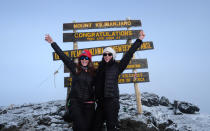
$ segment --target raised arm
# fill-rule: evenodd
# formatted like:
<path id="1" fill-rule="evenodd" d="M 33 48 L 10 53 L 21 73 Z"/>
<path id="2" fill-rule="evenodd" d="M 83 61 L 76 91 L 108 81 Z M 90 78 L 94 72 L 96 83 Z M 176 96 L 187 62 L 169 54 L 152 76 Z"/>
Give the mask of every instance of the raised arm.
<path id="1" fill-rule="evenodd" d="M 51 35 L 46 35 L 45 38 L 46 41 L 51 44 L 51 45 L 54 50 L 58 55 L 60 58 L 69 69 L 71 73 L 75 74 L 76 72 L 76 66 L 74 62 L 67 56 L 66 56 L 60 48 L 56 43 L 57 42 L 54 42 L 50 36 Z"/>
<path id="2" fill-rule="evenodd" d="M 126 68 L 130 61 L 133 56 L 133 55 L 137 49 L 141 46 L 143 42 L 141 41 L 144 39 L 145 35 L 143 31 L 140 31 L 140 34 L 139 39 L 137 39 L 133 45 L 131 47 L 126 53 L 120 61 L 119 64 L 119 72 L 122 73 Z"/>

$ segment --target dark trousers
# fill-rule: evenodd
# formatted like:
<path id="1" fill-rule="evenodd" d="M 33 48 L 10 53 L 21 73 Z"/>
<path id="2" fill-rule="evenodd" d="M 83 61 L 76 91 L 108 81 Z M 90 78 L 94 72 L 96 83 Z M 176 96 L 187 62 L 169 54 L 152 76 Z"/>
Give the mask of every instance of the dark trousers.
<path id="1" fill-rule="evenodd" d="M 104 98 L 104 99 L 97 102 L 97 106 L 95 115 L 94 124 L 94 131 L 101 131 L 103 126 L 103 123 L 106 122 L 107 131 L 117 131 L 118 121 L 118 115 L 120 106 L 119 103 L 119 99 L 117 98 Z"/>
<path id="2" fill-rule="evenodd" d="M 69 108 L 70 112 L 70 116 L 72 117 L 73 127 L 73 131 L 92 131 L 93 125 L 94 116 L 95 112 L 95 104 L 83 103 L 84 102 L 72 101 L 71 100 Z"/>

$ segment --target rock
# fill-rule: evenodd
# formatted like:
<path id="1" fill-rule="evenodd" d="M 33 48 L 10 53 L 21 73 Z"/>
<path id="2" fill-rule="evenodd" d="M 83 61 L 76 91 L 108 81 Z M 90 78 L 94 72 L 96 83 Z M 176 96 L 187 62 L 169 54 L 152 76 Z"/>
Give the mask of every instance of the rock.
<path id="1" fill-rule="evenodd" d="M 2 114 L 6 114 L 7 112 L 7 110 L 2 110 L 4 111 L 0 111 L 0 116 Z"/>
<path id="2" fill-rule="evenodd" d="M 32 104 L 24 104 L 20 107 L 31 107 L 35 105 Z"/>
<path id="3" fill-rule="evenodd" d="M 172 120 L 168 120 L 167 122 L 160 123 L 158 126 L 158 127 L 160 130 L 164 130 L 172 124 L 173 124 L 173 121 Z"/>
<path id="4" fill-rule="evenodd" d="M 199 112 L 200 109 L 196 106 L 190 103 L 185 102 L 181 102 L 178 104 L 178 108 L 182 113 L 193 114 L 196 112 Z"/>
<path id="5" fill-rule="evenodd" d="M 166 97 L 162 96 L 160 99 L 160 105 L 165 106 L 169 106 L 170 102 L 169 101 Z"/>
<path id="6" fill-rule="evenodd" d="M 48 116 L 42 116 L 37 119 L 39 119 L 37 123 L 40 125 L 44 125 L 49 126 L 51 125 L 51 118 Z"/>
<path id="7" fill-rule="evenodd" d="M 178 130 L 183 131 L 193 131 L 192 128 L 186 125 L 182 127 Z"/>
<path id="8" fill-rule="evenodd" d="M 180 131 L 176 129 L 177 127 L 178 126 L 174 123 L 170 125 L 171 126 L 166 127 L 164 131 Z"/>
<path id="9" fill-rule="evenodd" d="M 5 124 L 1 130 L 2 131 L 19 131 L 19 129 L 16 124 L 15 126 L 15 123 L 5 123 Z"/>
<path id="10" fill-rule="evenodd" d="M 170 131 L 188 131 L 194 128 L 190 126 L 197 124 L 196 126 L 203 125 L 197 121 L 194 124 L 194 118 L 189 120 L 188 121 L 189 117 L 183 117 L 188 114 L 174 115 L 172 110 L 168 110 L 169 107 L 173 109 L 173 105 L 168 102 L 167 98 L 163 97 L 159 100 L 158 94 L 147 93 L 142 93 L 142 101 L 144 105 L 142 106 L 143 110 L 143 114 L 138 114 L 136 104 L 136 96 L 134 95 L 126 94 L 120 95 L 120 102 L 119 121 L 119 125 L 120 131 Z M 24 131 L 72 131 L 72 123 L 64 121 L 63 117 L 65 113 L 65 100 L 61 101 L 51 101 L 46 103 L 34 104 L 25 104 L 21 106 L 17 106 L 13 105 L 9 107 L 0 107 L 0 131 L 17 131 L 15 130 Z M 185 118 L 187 122 L 193 122 L 188 125 L 187 124 L 183 125 L 179 125 L 175 122 L 179 122 L 182 124 L 184 120 Z M 180 107 L 183 107 L 183 103 L 180 103 Z M 160 104 L 166 106 L 158 106 Z M 208 120 L 205 121 L 210 121 L 210 116 Z M 166 108 L 167 102 L 169 104 Z M 199 120 L 203 120 L 200 117 Z M 200 110 L 196 109 L 192 108 L 195 110 Z M 181 122 L 178 120 L 182 120 Z M 209 129 L 210 128 L 204 128 Z"/>
<path id="11" fill-rule="evenodd" d="M 43 108 L 39 105 L 35 105 L 31 108 L 33 108 L 33 110 L 37 110 Z"/>
<path id="12" fill-rule="evenodd" d="M 120 130 L 118 131 L 158 131 L 158 129 L 153 125 L 147 124 L 140 121 L 137 121 L 129 119 L 123 119 L 121 120 L 120 121 Z"/>
<path id="13" fill-rule="evenodd" d="M 120 94 L 121 101 L 122 100 L 129 100 L 131 97 L 131 95 L 127 94 Z"/>
<path id="14" fill-rule="evenodd" d="M 149 107 L 154 106 L 159 106 L 159 96 L 155 94 L 151 93 L 144 92 L 143 94 L 142 92 L 142 99 L 141 100 L 142 104 Z"/>
<path id="15" fill-rule="evenodd" d="M 6 126 L 4 124 L 0 124 L 0 130 L 1 130 Z"/>

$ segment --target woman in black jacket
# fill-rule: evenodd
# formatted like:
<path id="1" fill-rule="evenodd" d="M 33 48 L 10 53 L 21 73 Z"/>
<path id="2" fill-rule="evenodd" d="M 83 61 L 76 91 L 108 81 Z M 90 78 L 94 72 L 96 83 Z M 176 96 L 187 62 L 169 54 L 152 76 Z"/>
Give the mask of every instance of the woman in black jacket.
<path id="1" fill-rule="evenodd" d="M 126 53 L 120 61 L 118 64 L 115 60 L 116 54 L 116 53 L 112 48 L 108 47 L 103 50 L 103 56 L 102 60 L 99 64 L 99 65 L 96 76 L 95 90 L 96 102 L 97 102 L 96 115 L 94 122 L 94 131 L 101 131 L 103 122 L 106 121 L 107 131 L 117 131 L 118 121 L 118 114 L 120 106 L 119 101 L 118 77 L 126 68 L 133 55 L 137 49 L 141 46 L 143 38 L 145 37 L 144 31 L 140 31 L 140 36 Z"/>
<path id="2" fill-rule="evenodd" d="M 92 131 L 92 127 L 95 109 L 94 95 L 93 84 L 93 79 L 95 70 L 94 69 L 93 64 L 91 60 L 91 54 L 88 50 L 84 50 L 80 55 L 79 57 L 79 61 L 77 65 L 68 57 L 67 57 L 55 42 L 53 42 L 52 38 L 48 35 L 46 35 L 45 38 L 46 41 L 51 44 L 52 47 L 59 56 L 60 58 L 69 69 L 72 77 L 72 85 L 69 98 L 70 98 L 70 103 L 69 101 L 70 107 L 69 106 L 70 114 L 70 115 L 73 122 L 73 130 L 76 131 Z"/>

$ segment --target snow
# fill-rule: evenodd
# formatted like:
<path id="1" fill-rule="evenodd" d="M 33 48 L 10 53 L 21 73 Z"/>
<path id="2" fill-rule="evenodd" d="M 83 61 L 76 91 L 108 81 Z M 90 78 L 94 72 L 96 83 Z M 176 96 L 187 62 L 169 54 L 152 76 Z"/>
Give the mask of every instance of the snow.
<path id="1" fill-rule="evenodd" d="M 58 111 L 60 110 L 62 112 L 60 109 L 64 108 L 65 102 L 64 100 L 59 100 L 57 101 L 51 101 L 46 103 L 30 104 L 25 104 L 21 106 L 17 105 L 13 105 L 8 107 L 0 107 L 0 130 L 2 129 L 1 125 L 5 125 L 5 128 L 11 128 L 15 127 L 22 126 L 23 130 L 29 129 L 32 130 L 52 130 L 61 131 L 65 130 L 68 131 L 72 131 L 71 126 L 69 123 L 63 121 L 61 115 Z M 129 119 L 141 122 L 146 123 L 147 127 L 153 127 L 164 123 L 168 123 L 170 119 L 173 123 L 168 128 L 175 128 L 180 131 L 210 131 L 210 115 L 197 113 L 195 114 L 187 114 L 183 113 L 179 115 L 174 115 L 173 109 L 168 109 L 171 107 L 164 106 L 158 105 L 160 106 L 153 106 L 149 107 L 144 105 L 142 106 L 143 114 L 137 114 L 136 105 L 135 95 L 130 95 L 126 94 L 121 96 L 120 102 L 120 106 L 119 119 L 121 120 L 129 118 Z M 42 125 L 37 124 L 42 120 L 46 120 L 46 125 L 48 121 L 50 126 L 40 124 Z"/>

